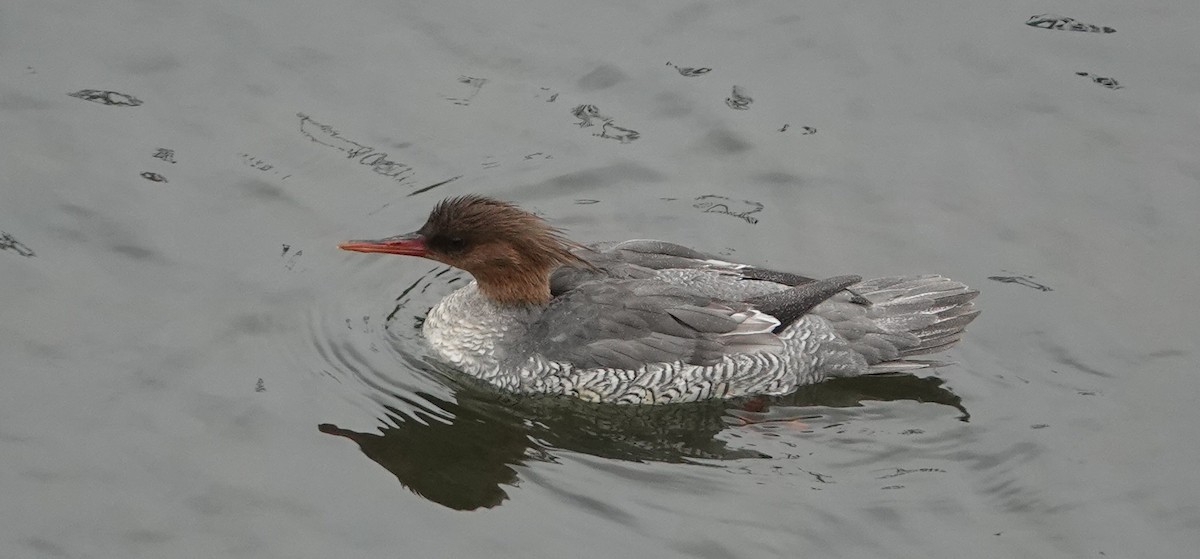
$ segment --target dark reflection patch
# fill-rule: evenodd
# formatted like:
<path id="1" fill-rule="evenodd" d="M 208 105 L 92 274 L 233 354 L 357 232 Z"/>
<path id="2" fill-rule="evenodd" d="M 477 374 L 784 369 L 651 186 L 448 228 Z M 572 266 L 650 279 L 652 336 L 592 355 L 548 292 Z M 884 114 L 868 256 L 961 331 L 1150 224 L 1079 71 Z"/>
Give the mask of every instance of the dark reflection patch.
<path id="1" fill-rule="evenodd" d="M 1105 27 L 1079 22 L 1072 18 L 1048 13 L 1032 16 L 1027 20 L 1026 25 L 1046 29 L 1062 30 L 1097 33 L 1114 33 L 1116 30 L 1110 27 Z"/>
<path id="2" fill-rule="evenodd" d="M 717 154 L 738 154 L 746 151 L 752 148 L 754 145 L 746 141 L 736 134 L 728 130 L 718 128 L 710 131 L 701 141 L 699 145 L 707 151 Z"/>
<path id="3" fill-rule="evenodd" d="M 779 185 L 794 185 L 798 186 L 803 184 L 803 179 L 799 176 L 788 172 L 780 171 L 774 171 L 755 174 L 750 179 L 758 182 L 762 182 Z"/>
<path id="4" fill-rule="evenodd" d="M 736 85 L 732 87 L 731 95 L 725 99 L 725 103 L 731 108 L 737 110 L 748 110 L 753 102 L 753 99 L 748 95 L 743 87 Z"/>
<path id="5" fill-rule="evenodd" d="M 592 91 L 609 88 L 626 79 L 625 75 L 619 68 L 609 65 L 602 65 L 590 72 L 579 80 L 577 85 L 581 90 L 588 91 Z"/>
<path id="6" fill-rule="evenodd" d="M 10 110 L 14 111 L 29 110 L 45 110 L 53 108 L 53 104 L 44 98 L 27 95 L 18 92 L 10 91 L 0 94 L 0 110 Z"/>
<path id="7" fill-rule="evenodd" d="M 556 176 L 533 186 L 534 189 L 548 188 L 559 189 L 568 189 L 578 195 L 583 196 L 594 194 L 596 189 L 620 184 L 660 182 L 664 179 L 663 175 L 652 169 L 633 163 L 618 163 L 599 167 L 583 168 L 569 173 Z"/>
<path id="8" fill-rule="evenodd" d="M 33 257 L 37 255 L 34 251 L 6 232 L 0 231 L 0 250 L 7 250 L 12 251 L 21 256 L 28 257 Z"/>
<path id="9" fill-rule="evenodd" d="M 147 260 L 154 261 L 161 260 L 161 257 L 153 250 L 138 246 L 129 244 L 119 244 L 111 246 L 113 251 L 137 260 Z"/>
<path id="10" fill-rule="evenodd" d="M 588 104 L 581 104 L 572 109 L 572 114 L 580 120 L 575 124 L 582 128 L 596 126 L 598 122 L 601 127 L 601 131 L 592 136 L 617 140 L 621 143 L 629 143 L 639 138 L 640 134 L 634 130 L 616 125 L 613 118 L 600 113 L 598 107 Z"/>
<path id="11" fill-rule="evenodd" d="M 1007 276 L 990 276 L 988 279 L 1004 283 L 1011 283 L 1020 285 L 1046 292 L 1053 291 L 1053 289 L 1047 286 L 1032 280 L 1035 277 L 1031 275 L 1009 275 Z"/>
<path id="12" fill-rule="evenodd" d="M 426 282 L 419 293 L 424 293 L 433 282 L 426 280 L 431 270 L 405 288 L 395 299 L 395 304 L 393 308 L 384 320 L 384 330 L 390 329 L 392 322 L 398 313 L 407 306 L 410 301 L 409 294 L 413 292 L 422 282 Z M 448 271 L 448 268 L 434 275 L 434 279 L 440 277 Z M 422 318 L 419 314 L 417 318 Z"/>
<path id="13" fill-rule="evenodd" d="M 145 179 L 155 182 L 167 183 L 168 181 L 163 175 L 152 172 L 146 171 L 141 173 L 140 172 L 140 176 Z"/>
<path id="14" fill-rule="evenodd" d="M 279 201 L 295 203 L 288 194 L 286 190 L 268 181 L 257 179 L 251 179 L 240 181 L 237 185 L 240 190 L 253 197 L 265 200 Z"/>
<path id="15" fill-rule="evenodd" d="M 1087 77 L 1095 83 L 1114 90 L 1123 88 L 1116 79 L 1097 75 L 1086 72 L 1076 72 L 1076 75 L 1080 76 Z"/>
<path id="16" fill-rule="evenodd" d="M 67 95 L 84 100 L 111 106 L 124 106 L 135 107 L 141 105 L 143 102 L 132 95 L 111 91 L 89 89 L 84 89 Z"/>
<path id="17" fill-rule="evenodd" d="M 356 159 L 360 164 L 371 168 L 373 172 L 388 177 L 401 184 L 409 184 L 414 170 L 411 166 L 390 159 L 388 154 L 377 150 L 373 147 L 358 143 L 343 137 L 332 126 L 316 122 L 304 113 L 297 113 L 300 123 L 300 132 L 314 142 L 344 152 L 349 159 Z"/>
<path id="18" fill-rule="evenodd" d="M 443 93 L 442 98 L 456 105 L 463 106 L 468 106 L 488 80 L 484 78 L 473 77 L 464 75 L 458 78 L 458 83 L 465 85 L 467 89 L 467 93 L 460 96 L 444 95 Z"/>

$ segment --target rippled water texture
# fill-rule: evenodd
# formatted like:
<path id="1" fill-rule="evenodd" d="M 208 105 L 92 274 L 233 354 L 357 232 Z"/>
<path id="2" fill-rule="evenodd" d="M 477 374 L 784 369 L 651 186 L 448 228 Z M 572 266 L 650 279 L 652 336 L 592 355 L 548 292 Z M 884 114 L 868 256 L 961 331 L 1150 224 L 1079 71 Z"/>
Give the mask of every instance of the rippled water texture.
<path id="1" fill-rule="evenodd" d="M 0 557 L 1193 557 L 1200 546 L 1200 425 L 1195 284 L 1200 260 L 1200 76 L 1196 2 L 1045 4 L 931 1 L 805 2 L 131 2 L 10 2 L 0 10 L 0 287 L 0 488 Z M 635 409 L 497 394 L 438 364 L 423 343 L 419 326 L 430 306 L 470 278 L 425 260 L 337 251 L 337 241 L 413 231 L 436 200 L 471 191 L 513 200 L 546 216 L 579 241 L 663 238 L 735 259 L 814 276 L 941 273 L 978 287 L 983 314 L 940 371 L 824 383 L 781 398 Z"/>

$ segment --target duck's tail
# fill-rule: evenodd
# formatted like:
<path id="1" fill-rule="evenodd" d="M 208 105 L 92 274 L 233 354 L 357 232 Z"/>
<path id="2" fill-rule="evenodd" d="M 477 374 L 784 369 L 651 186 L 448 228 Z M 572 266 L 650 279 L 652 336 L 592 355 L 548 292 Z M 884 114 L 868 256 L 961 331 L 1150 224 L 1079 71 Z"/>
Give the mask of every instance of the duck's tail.
<path id="1" fill-rule="evenodd" d="M 965 327 L 980 314 L 971 301 L 979 294 L 962 283 L 937 275 L 880 278 L 864 281 L 849 287 L 849 291 L 870 301 L 870 305 L 853 305 L 842 302 L 825 303 L 813 310 L 829 322 L 850 348 L 866 360 L 867 374 L 908 371 L 944 365 L 944 362 L 916 359 L 911 357 L 943 351 L 949 348 L 963 336 Z"/>

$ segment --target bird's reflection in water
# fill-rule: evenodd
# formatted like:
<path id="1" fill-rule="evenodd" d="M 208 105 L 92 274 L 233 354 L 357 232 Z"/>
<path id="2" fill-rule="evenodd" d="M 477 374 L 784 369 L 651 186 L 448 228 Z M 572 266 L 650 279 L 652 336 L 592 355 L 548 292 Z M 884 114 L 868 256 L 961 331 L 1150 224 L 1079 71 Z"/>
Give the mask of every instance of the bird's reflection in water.
<path id="1" fill-rule="evenodd" d="M 961 411 L 961 421 L 969 419 L 959 397 L 942 387 L 943 380 L 897 374 L 832 380 L 807 387 L 787 396 L 733 401 L 717 401 L 659 406 L 626 406 L 588 403 L 565 398 L 523 397 L 497 393 L 474 385 L 463 386 L 456 394 L 457 402 L 450 402 L 425 394 L 417 394 L 424 402 L 400 397 L 419 410 L 407 415 L 391 408 L 379 433 L 359 433 L 325 423 L 318 428 L 323 432 L 351 439 L 359 445 L 364 454 L 394 474 L 402 484 L 417 494 L 452 509 L 465 510 L 495 507 L 508 498 L 503 486 L 518 483 L 517 466 L 529 460 L 551 460 L 554 448 L 618 460 L 675 462 L 772 458 L 760 452 L 734 448 L 716 437 L 720 431 L 748 422 L 804 419 L 807 407 L 856 407 L 864 401 L 912 400 L 947 405 Z"/>
<path id="2" fill-rule="evenodd" d="M 468 510 L 499 505 L 507 496 L 501 485 L 514 485 L 517 481 L 517 473 L 512 466 L 521 464 L 535 452 L 529 437 L 529 431 L 518 418 L 488 416 L 470 407 L 444 401 L 422 394 L 424 398 L 454 416 L 447 420 L 439 414 L 417 414 L 424 423 L 393 410 L 385 420 L 392 425 L 381 428 L 379 433 L 361 433 L 326 424 L 319 425 L 320 432 L 346 437 L 356 442 L 364 454 L 394 474 L 402 484 L 423 497 L 453 509 Z"/>

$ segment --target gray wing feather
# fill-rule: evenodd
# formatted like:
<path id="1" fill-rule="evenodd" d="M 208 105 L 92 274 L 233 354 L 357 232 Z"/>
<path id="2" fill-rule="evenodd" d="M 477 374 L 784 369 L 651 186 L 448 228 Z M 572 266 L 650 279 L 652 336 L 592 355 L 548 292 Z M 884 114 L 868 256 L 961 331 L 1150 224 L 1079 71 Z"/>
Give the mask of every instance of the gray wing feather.
<path id="1" fill-rule="evenodd" d="M 717 334 L 729 332 L 735 329 L 740 322 L 730 316 L 728 309 L 702 308 L 690 306 L 665 309 L 667 313 L 684 325 L 703 333 L 713 333 Z"/>
<path id="2" fill-rule="evenodd" d="M 657 280 L 643 280 L 609 280 L 585 283 L 556 298 L 530 326 L 531 350 L 554 360 L 569 362 L 580 367 L 605 367 L 636 369 L 647 363 L 681 362 L 699 365 L 712 365 L 728 353 L 750 347 L 766 351 L 780 345 L 772 335 L 762 333 L 763 317 L 743 304 L 716 302 L 711 298 L 693 294 L 682 288 Z"/>
<path id="3" fill-rule="evenodd" d="M 701 252 L 681 245 L 659 240 L 632 240 L 616 243 L 599 243 L 575 249 L 573 253 L 588 263 L 590 267 L 564 266 L 555 271 L 551 278 L 551 293 L 557 296 L 586 282 L 604 278 L 627 279 L 645 279 L 653 277 L 660 271 L 702 270 L 732 275 L 743 280 L 753 280 L 793 287 L 817 281 L 804 276 L 725 261 L 722 257 Z"/>
<path id="4" fill-rule="evenodd" d="M 936 302 L 949 316 L 930 315 L 930 300 L 910 301 L 915 286 L 900 279 L 887 278 L 868 282 L 873 298 L 885 297 L 894 308 L 884 316 L 868 315 L 869 301 L 844 289 L 862 280 L 856 276 L 843 276 L 822 280 L 735 263 L 673 243 L 654 240 L 635 240 L 577 248 L 574 252 L 590 265 L 585 267 L 562 266 L 551 275 L 551 291 L 555 300 L 532 326 L 535 350 L 550 358 L 583 367 L 638 368 L 646 363 L 678 361 L 698 365 L 713 365 L 725 355 L 742 352 L 773 351 L 783 345 L 776 335 L 821 304 L 824 317 L 838 324 L 838 332 L 852 339 L 871 362 L 894 359 L 904 351 L 950 343 L 956 332 L 948 323 L 959 304 L 960 293 L 939 293 L 944 298 Z M 908 304 L 925 312 L 898 314 L 900 306 Z M 920 329 L 920 336 L 908 332 Z"/>

